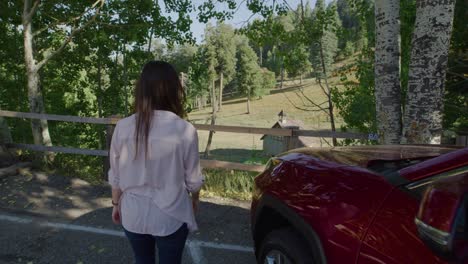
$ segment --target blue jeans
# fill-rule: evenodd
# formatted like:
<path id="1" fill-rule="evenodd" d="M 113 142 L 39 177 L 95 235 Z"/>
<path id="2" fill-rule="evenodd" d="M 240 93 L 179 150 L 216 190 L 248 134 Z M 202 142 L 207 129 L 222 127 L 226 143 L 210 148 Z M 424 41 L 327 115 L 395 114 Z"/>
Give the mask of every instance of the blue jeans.
<path id="1" fill-rule="evenodd" d="M 170 235 L 162 237 L 145 234 L 139 234 L 128 231 L 124 229 L 126 235 L 130 242 L 132 248 L 134 252 L 136 264 L 155 264 L 155 243 L 158 249 L 159 259 L 159 264 L 180 264 L 182 259 L 182 254 L 188 234 L 188 229 L 186 224 L 184 223 L 177 231 Z"/>

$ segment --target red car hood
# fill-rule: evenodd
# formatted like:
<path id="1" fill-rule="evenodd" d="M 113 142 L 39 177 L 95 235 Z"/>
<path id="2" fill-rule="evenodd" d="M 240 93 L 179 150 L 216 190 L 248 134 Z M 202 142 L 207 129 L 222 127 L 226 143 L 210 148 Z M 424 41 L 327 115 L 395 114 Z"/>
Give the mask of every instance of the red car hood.
<path id="1" fill-rule="evenodd" d="M 373 161 L 391 161 L 406 160 L 426 158 L 433 158 L 461 148 L 459 147 L 428 145 L 376 145 L 372 146 L 358 146 L 344 147 L 322 148 L 304 148 L 296 149 L 286 153 L 282 157 L 282 159 L 289 160 L 294 160 L 294 154 L 301 154 L 314 157 L 318 159 L 345 165 L 351 165 L 363 167 L 368 167 Z"/>

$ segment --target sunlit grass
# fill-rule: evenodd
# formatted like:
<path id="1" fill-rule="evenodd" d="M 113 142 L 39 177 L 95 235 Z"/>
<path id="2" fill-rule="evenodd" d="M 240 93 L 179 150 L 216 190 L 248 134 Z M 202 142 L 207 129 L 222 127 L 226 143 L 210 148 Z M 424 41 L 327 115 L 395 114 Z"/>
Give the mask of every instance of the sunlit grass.
<path id="1" fill-rule="evenodd" d="M 202 190 L 202 196 L 214 196 L 223 197 L 241 200 L 250 200 L 255 176 L 259 173 L 250 172 L 229 170 L 215 169 L 208 170 L 204 170 L 203 172 L 205 176 L 205 184 Z"/>

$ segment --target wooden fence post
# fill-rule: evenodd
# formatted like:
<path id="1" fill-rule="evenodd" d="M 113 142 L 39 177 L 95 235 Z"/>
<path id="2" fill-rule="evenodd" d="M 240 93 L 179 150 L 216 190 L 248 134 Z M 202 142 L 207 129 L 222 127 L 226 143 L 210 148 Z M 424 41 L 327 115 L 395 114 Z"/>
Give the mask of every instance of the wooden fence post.
<path id="1" fill-rule="evenodd" d="M 13 161 L 13 157 L 6 147 L 6 144 L 11 143 L 12 143 L 12 139 L 10 131 L 5 119 L 2 117 L 0 117 L 0 167 L 10 166 Z"/>
<path id="2" fill-rule="evenodd" d="M 457 133 L 456 138 L 456 145 L 461 146 L 468 147 L 468 132 L 464 132 L 466 133 Z"/>
<path id="3" fill-rule="evenodd" d="M 107 157 L 104 158 L 103 167 L 103 179 L 107 181 L 108 179 L 108 172 L 110 168 L 110 156 L 109 154 L 112 138 L 114 132 L 115 126 L 116 125 L 110 124 L 108 126 L 107 124 L 106 135 L 106 149 L 108 153 Z M 120 116 L 114 115 L 113 115 L 109 117 L 112 118 L 117 118 Z"/>

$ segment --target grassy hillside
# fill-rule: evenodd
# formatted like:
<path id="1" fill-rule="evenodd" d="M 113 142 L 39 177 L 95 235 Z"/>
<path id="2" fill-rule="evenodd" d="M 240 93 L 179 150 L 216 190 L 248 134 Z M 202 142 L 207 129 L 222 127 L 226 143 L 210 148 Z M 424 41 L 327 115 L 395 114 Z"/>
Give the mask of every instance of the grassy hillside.
<path id="1" fill-rule="evenodd" d="M 251 102 L 251 113 L 246 115 L 246 98 L 241 98 L 233 99 L 224 101 L 222 109 L 217 115 L 216 124 L 223 125 L 258 127 L 269 128 L 273 126 L 278 120 L 277 114 L 282 110 L 286 112 L 288 119 L 301 120 L 304 124 L 304 129 L 330 129 L 330 124 L 327 114 L 322 111 L 312 111 L 316 109 L 306 98 L 306 97 L 318 104 L 325 102 L 326 98 L 319 85 L 312 79 L 306 79 L 303 86 L 299 86 L 299 81 L 292 81 L 284 83 L 286 88 L 282 90 L 276 89 L 272 89 L 270 94 Z M 263 135 L 254 135 L 234 133 L 216 132 L 213 138 L 212 149 L 213 158 L 241 162 L 251 162 L 264 161 L 261 151 L 263 147 L 263 143 L 260 139 Z M 209 124 L 211 116 L 211 107 L 199 111 L 194 111 L 188 115 L 191 122 L 201 124 Z M 207 143 L 208 135 L 208 131 L 199 131 L 200 151 L 204 151 Z M 341 121 L 338 117 L 337 124 L 338 128 Z M 318 147 L 320 144 L 320 139 L 316 139 Z M 338 78 L 331 80 L 337 82 Z"/>

